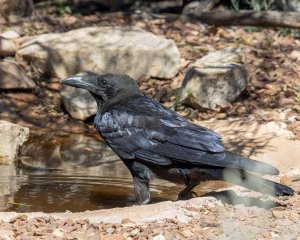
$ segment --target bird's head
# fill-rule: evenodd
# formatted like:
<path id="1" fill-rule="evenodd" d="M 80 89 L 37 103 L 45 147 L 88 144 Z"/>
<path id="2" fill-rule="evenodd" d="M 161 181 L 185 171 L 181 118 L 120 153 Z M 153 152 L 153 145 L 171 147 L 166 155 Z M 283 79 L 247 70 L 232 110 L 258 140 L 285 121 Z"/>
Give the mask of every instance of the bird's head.
<path id="1" fill-rule="evenodd" d="M 130 77 L 126 75 L 116 74 L 98 74 L 93 72 L 87 71 L 71 77 L 62 80 L 63 84 L 71 86 L 88 90 L 96 100 L 98 105 L 110 105 L 119 101 L 127 97 L 135 95 L 142 95 L 138 85 L 135 80 Z"/>

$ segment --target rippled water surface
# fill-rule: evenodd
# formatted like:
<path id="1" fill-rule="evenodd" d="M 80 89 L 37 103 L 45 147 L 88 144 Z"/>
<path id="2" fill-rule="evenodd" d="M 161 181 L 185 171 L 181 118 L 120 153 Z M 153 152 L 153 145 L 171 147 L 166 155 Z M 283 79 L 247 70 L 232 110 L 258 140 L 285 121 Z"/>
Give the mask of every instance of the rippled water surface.
<path id="1" fill-rule="evenodd" d="M 0 211 L 32 212 L 32 211 L 55 212 L 73 211 L 73 212 L 106 208 L 128 206 L 135 204 L 135 199 L 133 193 L 132 179 L 128 171 L 124 165 L 114 153 L 97 137 L 86 136 L 77 134 L 52 133 L 32 132 L 29 140 L 22 149 L 21 156 L 16 166 L 0 165 Z M 151 184 L 151 190 L 152 202 L 157 202 L 167 200 L 176 200 L 178 192 L 183 189 L 183 185 L 170 183 L 162 180 L 154 180 Z M 201 184 L 196 190 L 199 195 L 203 194 L 224 186 L 222 182 L 216 181 L 212 181 Z"/>

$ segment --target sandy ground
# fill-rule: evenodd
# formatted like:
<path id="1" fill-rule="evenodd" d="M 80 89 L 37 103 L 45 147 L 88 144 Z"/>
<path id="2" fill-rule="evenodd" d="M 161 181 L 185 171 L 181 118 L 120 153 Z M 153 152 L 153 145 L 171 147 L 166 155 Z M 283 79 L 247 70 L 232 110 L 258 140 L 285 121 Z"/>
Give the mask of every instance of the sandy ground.
<path id="1" fill-rule="evenodd" d="M 233 187 L 214 194 L 214 197 L 199 197 L 187 201 L 165 202 L 143 206 L 137 206 L 122 208 L 116 208 L 108 210 L 89 211 L 78 213 L 55 213 L 51 214 L 39 213 L 18 214 L 14 213 L 0 213 L 0 239 L 107 239 L 128 239 L 153 239 L 157 240 L 170 239 L 244 239 L 300 239 L 300 196 L 296 195 L 290 198 L 277 199 L 260 195 L 243 189 L 239 187 Z M 292 186 L 299 191 L 300 187 L 300 180 L 292 181 Z"/>

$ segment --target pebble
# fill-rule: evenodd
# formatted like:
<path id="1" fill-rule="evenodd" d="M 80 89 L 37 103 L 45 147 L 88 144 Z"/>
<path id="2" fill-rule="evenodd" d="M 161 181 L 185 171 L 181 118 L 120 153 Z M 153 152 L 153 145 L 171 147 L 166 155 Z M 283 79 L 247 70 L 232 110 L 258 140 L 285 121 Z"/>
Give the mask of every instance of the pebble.
<path id="1" fill-rule="evenodd" d="M 13 30 L 10 30 L 6 31 L 2 33 L 1 34 L 0 36 L 7 39 L 15 39 L 20 37 L 20 34 Z"/>
<path id="2" fill-rule="evenodd" d="M 138 228 L 135 229 L 130 232 L 131 237 L 132 236 L 135 236 L 139 234 L 140 233 L 140 229 Z"/>
<path id="3" fill-rule="evenodd" d="M 293 106 L 293 110 L 294 110 L 299 113 L 300 111 L 300 105 L 298 104 Z"/>
<path id="4" fill-rule="evenodd" d="M 290 211 L 289 215 L 289 219 L 293 221 L 294 222 L 298 222 L 299 220 L 299 214 L 295 211 Z"/>
<path id="5" fill-rule="evenodd" d="M 58 228 L 53 231 L 53 235 L 54 235 L 58 237 L 63 237 L 64 235 L 64 231 L 62 229 Z"/>
<path id="6" fill-rule="evenodd" d="M 135 222 L 128 218 L 124 218 L 126 219 L 122 219 L 121 222 L 122 224 L 135 223 Z"/>
<path id="7" fill-rule="evenodd" d="M 185 237 L 188 238 L 192 238 L 190 237 L 194 236 L 194 233 L 189 230 L 184 230 L 180 233 Z"/>
<path id="8" fill-rule="evenodd" d="M 0 38 L 0 43 L 1 41 L 0 48 L 0 56 L 5 57 L 10 56 L 14 56 L 16 52 L 17 47 L 16 46 L 16 45 L 12 40 L 1 37 Z"/>
<path id="9" fill-rule="evenodd" d="M 279 106 L 283 107 L 287 106 L 292 105 L 295 103 L 294 99 L 290 98 L 286 98 L 282 97 L 284 98 L 280 98 L 278 102 Z"/>
<path id="10" fill-rule="evenodd" d="M 166 240 L 166 239 L 163 234 L 159 234 L 159 235 L 153 237 L 152 239 L 155 240 Z"/>
<path id="11" fill-rule="evenodd" d="M 216 119 L 225 119 L 227 116 L 227 114 L 225 113 L 217 113 L 215 116 Z"/>

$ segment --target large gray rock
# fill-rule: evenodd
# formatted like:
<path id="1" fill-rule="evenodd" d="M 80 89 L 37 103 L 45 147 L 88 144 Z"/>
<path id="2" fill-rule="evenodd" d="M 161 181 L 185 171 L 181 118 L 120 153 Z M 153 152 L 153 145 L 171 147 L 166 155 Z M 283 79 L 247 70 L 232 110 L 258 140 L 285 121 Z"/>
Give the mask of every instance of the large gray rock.
<path id="1" fill-rule="evenodd" d="M 14 62 L 2 61 L 4 62 L 0 62 L 0 89 L 31 89 L 35 88 L 35 84 L 32 80 L 28 78 L 24 69 L 16 63 Z"/>
<path id="2" fill-rule="evenodd" d="M 0 145 L 0 163 L 5 164 L 10 164 L 14 162 L 19 152 L 20 147 L 22 146 L 24 142 L 28 139 L 29 135 L 29 129 L 25 127 L 2 120 L 0 120 L 0 140 L 1 138 Z"/>
<path id="3" fill-rule="evenodd" d="M 90 27 L 73 30 L 65 33 L 57 33 L 45 34 L 38 36 L 23 44 L 18 52 L 18 56 L 31 62 L 46 72 L 51 72 L 60 78 L 64 78 L 82 71 L 89 70 L 100 72 L 120 73 L 129 75 L 135 79 L 142 77 L 146 77 L 171 78 L 176 75 L 179 70 L 180 64 L 180 57 L 178 49 L 173 40 L 168 40 L 136 27 Z"/>
<path id="4" fill-rule="evenodd" d="M 95 114 L 97 110 L 97 105 L 94 99 L 89 92 L 83 89 L 80 89 L 64 85 L 63 86 L 61 90 L 61 94 L 63 98 L 64 105 L 69 114 L 74 118 L 82 120 L 84 120 L 91 116 Z"/>
<path id="5" fill-rule="evenodd" d="M 246 69 L 244 65 L 243 55 L 237 49 L 226 49 L 223 50 L 212 52 L 200 59 L 188 69 L 185 75 L 180 93 L 180 100 L 182 103 L 190 105 L 196 108 L 214 109 L 218 106 L 225 106 L 236 99 L 245 88 L 246 88 L 248 80 Z"/>

